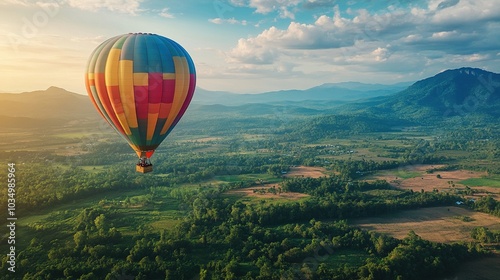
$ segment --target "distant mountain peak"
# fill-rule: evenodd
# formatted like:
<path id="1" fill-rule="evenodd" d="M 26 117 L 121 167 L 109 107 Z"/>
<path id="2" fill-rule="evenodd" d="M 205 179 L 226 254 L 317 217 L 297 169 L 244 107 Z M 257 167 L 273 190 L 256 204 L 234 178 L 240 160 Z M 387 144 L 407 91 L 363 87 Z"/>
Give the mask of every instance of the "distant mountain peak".
<path id="1" fill-rule="evenodd" d="M 87 96 L 82 95 L 68 91 L 62 88 L 52 86 L 44 90 L 40 90 L 27 92 L 23 92 L 18 94 L 0 94 L 0 116 L 7 116 L 13 118 L 30 118 L 39 120 L 54 119 L 58 119 L 62 125 L 73 120 L 92 118 L 97 119 L 98 115 L 92 105 Z M 32 127 L 28 121 L 20 121 L 27 127 Z"/>
<path id="2" fill-rule="evenodd" d="M 66 89 L 54 86 L 51 86 L 44 91 L 41 92 L 43 92 L 51 94 L 69 94 L 71 95 L 78 94 L 67 90 Z"/>
<path id="3" fill-rule="evenodd" d="M 453 69 L 449 69 L 435 75 L 434 77 L 439 77 L 441 75 L 467 75 L 478 76 L 490 73 L 495 74 L 493 73 L 479 68 L 467 67 L 463 67 L 461 68 Z M 433 77 L 429 77 L 432 78 L 434 78 Z"/>
<path id="4" fill-rule="evenodd" d="M 446 70 L 431 77 L 418 81 L 408 88 L 391 98 L 387 105 L 402 114 L 406 114 L 415 117 L 424 119 L 432 116 L 437 117 L 460 116 L 484 114 L 482 115 L 498 116 L 498 110 L 496 109 L 500 103 L 500 74 L 487 71 L 479 68 L 464 67 L 462 68 Z"/>
<path id="5" fill-rule="evenodd" d="M 66 91 L 65 89 L 58 87 L 54 86 L 50 86 L 50 87 L 45 90 L 48 91 Z"/>
<path id="6" fill-rule="evenodd" d="M 485 73 L 489 71 L 487 71 L 479 68 L 465 67 L 461 67 L 463 68 L 449 70 L 452 71 L 457 71 L 461 73 L 469 74 L 476 73 Z"/>
<path id="7" fill-rule="evenodd" d="M 424 84 L 428 83 L 432 83 L 441 82 L 439 83 L 448 82 L 454 80 L 459 83 L 464 83 L 468 81 L 469 83 L 478 79 L 483 80 L 487 79 L 491 79 L 491 77 L 495 77 L 496 80 L 500 74 L 495 73 L 484 70 L 479 68 L 465 67 L 454 69 L 449 69 L 441 72 L 431 77 L 418 81 L 412 86 Z M 463 80 L 466 79 L 467 81 Z"/>

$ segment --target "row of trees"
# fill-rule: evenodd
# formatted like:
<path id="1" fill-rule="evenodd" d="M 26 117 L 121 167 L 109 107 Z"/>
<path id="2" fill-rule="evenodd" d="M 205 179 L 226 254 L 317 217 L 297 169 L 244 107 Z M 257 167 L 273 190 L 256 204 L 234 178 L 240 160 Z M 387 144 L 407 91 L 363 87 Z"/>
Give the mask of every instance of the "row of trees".
<path id="1" fill-rule="evenodd" d="M 487 213 L 500 217 L 500 201 L 495 200 L 492 196 L 484 196 L 479 199 L 474 201 L 475 202 L 469 202 L 468 204 L 475 210 Z"/>

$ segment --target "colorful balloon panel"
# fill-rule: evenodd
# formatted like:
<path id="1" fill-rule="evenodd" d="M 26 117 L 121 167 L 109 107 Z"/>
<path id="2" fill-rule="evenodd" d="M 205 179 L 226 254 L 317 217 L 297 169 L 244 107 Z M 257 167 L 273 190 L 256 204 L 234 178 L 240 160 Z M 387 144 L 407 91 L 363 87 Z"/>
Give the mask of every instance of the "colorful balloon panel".
<path id="1" fill-rule="evenodd" d="M 155 34 L 143 33 L 133 33 L 117 36 L 109 39 L 96 48 L 88 60 L 85 82 L 88 94 L 93 104 L 105 120 L 128 141 L 129 145 L 136 151 L 139 157 L 150 157 L 154 151 L 173 129 L 185 112 L 193 96 L 196 82 L 195 68 L 191 58 L 184 48 L 172 40 Z"/>

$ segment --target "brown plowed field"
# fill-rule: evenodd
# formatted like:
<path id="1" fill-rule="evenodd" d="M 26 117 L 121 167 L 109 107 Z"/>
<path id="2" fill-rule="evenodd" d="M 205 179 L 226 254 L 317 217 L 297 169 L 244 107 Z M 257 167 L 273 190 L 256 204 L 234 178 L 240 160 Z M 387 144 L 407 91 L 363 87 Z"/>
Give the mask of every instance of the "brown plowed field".
<path id="1" fill-rule="evenodd" d="M 295 200 L 309 196 L 309 195 L 301 193 L 293 192 L 287 192 L 275 193 L 277 194 L 267 192 L 263 193 L 257 192 L 255 191 L 262 190 L 266 190 L 270 189 L 274 186 L 277 190 L 280 186 L 279 184 L 266 184 L 264 185 L 258 186 L 240 189 L 231 190 L 226 193 L 231 194 L 238 194 L 251 197 L 262 198 L 282 199 Z"/>
<path id="2" fill-rule="evenodd" d="M 436 242 L 442 242 L 447 243 L 461 241 L 472 241 L 470 234 L 471 230 L 476 227 L 486 227 L 492 230 L 500 230 L 500 218 L 483 213 L 472 211 L 462 207 L 432 207 L 398 212 L 393 214 L 378 217 L 359 219 L 354 221 L 354 225 L 367 230 L 371 230 L 387 234 L 390 236 L 401 239 L 407 236 L 408 232 L 412 230 L 424 239 Z"/>
<path id="3" fill-rule="evenodd" d="M 318 167 L 297 166 L 296 166 L 295 167 L 291 167 L 289 172 L 284 176 L 287 177 L 302 177 L 315 178 L 319 178 L 325 176 L 326 176 L 326 171 L 324 168 Z"/>
<path id="4" fill-rule="evenodd" d="M 259 198 L 263 198 L 296 200 L 304 197 L 308 197 L 309 195 L 301 193 L 293 192 L 283 192 L 274 194 L 266 191 L 274 187 L 277 189 L 281 186 L 277 183 L 274 184 L 267 184 L 248 188 L 231 190 L 226 193 L 231 194 L 236 194 L 253 197 Z M 294 166 L 296 167 L 291 167 L 289 172 L 283 176 L 288 177 L 301 177 L 318 178 L 327 175 L 325 174 L 326 170 L 324 168 L 316 167 L 298 166 Z M 259 192 L 259 190 L 264 190 L 263 192 Z"/>
<path id="5" fill-rule="evenodd" d="M 458 273 L 453 277 L 448 279 L 453 280 L 498 280 L 500 277 L 500 255 L 495 255 L 495 256 L 482 259 L 466 263 L 460 266 Z"/>
<path id="6" fill-rule="evenodd" d="M 465 170 L 439 171 L 429 173 L 425 172 L 433 168 L 443 167 L 438 165 L 414 165 L 407 167 L 386 171 L 379 175 L 373 176 L 373 179 L 385 180 L 393 186 L 398 188 L 416 191 L 432 191 L 436 189 L 439 191 L 450 191 L 454 188 L 459 189 L 464 189 L 466 186 L 457 182 L 471 178 L 478 178 L 486 176 L 487 172 L 481 172 Z M 475 194 L 477 197 L 488 194 L 492 195 L 495 199 L 500 200 L 500 189 L 498 188 L 483 186 L 473 187 L 473 189 L 482 192 L 482 194 Z M 401 178 L 406 173 L 414 173 L 419 175 L 411 178 Z M 439 174 L 441 178 L 436 177 Z"/>

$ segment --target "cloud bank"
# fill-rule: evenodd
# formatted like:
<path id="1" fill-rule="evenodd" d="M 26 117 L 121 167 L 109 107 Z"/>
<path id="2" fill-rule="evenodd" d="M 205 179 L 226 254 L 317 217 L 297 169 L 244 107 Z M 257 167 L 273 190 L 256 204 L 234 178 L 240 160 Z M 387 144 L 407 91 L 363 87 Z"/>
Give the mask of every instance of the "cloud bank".
<path id="1" fill-rule="evenodd" d="M 297 1 L 262 0 L 260 1 L 239 1 L 239 5 L 245 5 L 255 8 L 256 13 L 267 13 L 284 9 L 314 9 L 334 6 L 332 12 L 319 14 L 312 22 L 292 20 L 286 28 L 270 27 L 264 30 L 257 35 L 239 39 L 235 47 L 226 53 L 227 62 L 235 64 L 245 64 L 239 69 L 268 69 L 279 65 L 293 62 L 295 66 L 289 69 L 293 71 L 299 70 L 305 73 L 311 73 L 312 69 L 326 72 L 347 67 L 353 71 L 384 71 L 397 73 L 401 71 L 413 71 L 438 64 L 453 67 L 460 64 L 479 63 L 498 58 L 500 47 L 500 41 L 497 34 L 500 29 L 500 1 L 476 0 L 449 0 L 441 1 L 431 0 L 422 5 L 391 5 L 379 10 L 356 9 L 350 8 L 341 13 L 336 0 L 319 0 Z"/>

